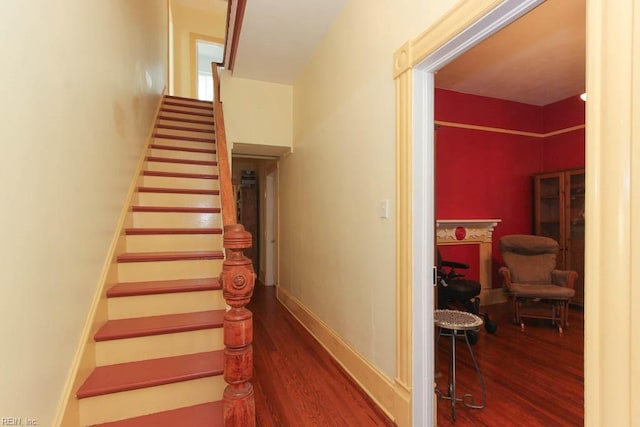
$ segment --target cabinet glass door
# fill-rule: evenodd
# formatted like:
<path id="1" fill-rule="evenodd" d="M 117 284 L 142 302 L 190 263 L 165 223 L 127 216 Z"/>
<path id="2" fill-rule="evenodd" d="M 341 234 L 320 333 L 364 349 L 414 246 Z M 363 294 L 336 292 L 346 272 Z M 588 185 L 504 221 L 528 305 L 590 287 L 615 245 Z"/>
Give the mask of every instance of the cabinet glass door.
<path id="1" fill-rule="evenodd" d="M 564 182 L 561 174 L 555 173 L 537 177 L 535 187 L 537 202 L 535 224 L 535 234 L 552 238 L 562 245 L 564 236 L 563 233 L 564 222 L 563 207 L 563 192 Z M 563 266 L 564 260 L 564 255 L 562 249 L 558 254 L 558 264 Z"/>
<path id="2" fill-rule="evenodd" d="M 583 304 L 584 298 L 584 280 L 580 273 L 584 271 L 585 212 L 585 176 L 583 172 L 567 173 L 567 184 L 568 189 L 567 212 L 566 224 L 567 236 L 567 244 L 565 254 L 566 259 L 565 263 L 566 269 L 579 271 L 579 276 L 576 285 L 576 295 L 573 301 L 579 304 Z"/>
<path id="3" fill-rule="evenodd" d="M 556 240 L 560 240 L 560 234 L 561 224 L 560 217 L 561 205 L 560 194 L 561 190 L 560 185 L 561 180 L 557 177 L 551 177 L 547 178 L 542 178 L 538 181 L 539 185 L 539 200 L 538 225 L 539 229 L 536 230 L 536 234 L 544 236 L 550 237 Z"/>

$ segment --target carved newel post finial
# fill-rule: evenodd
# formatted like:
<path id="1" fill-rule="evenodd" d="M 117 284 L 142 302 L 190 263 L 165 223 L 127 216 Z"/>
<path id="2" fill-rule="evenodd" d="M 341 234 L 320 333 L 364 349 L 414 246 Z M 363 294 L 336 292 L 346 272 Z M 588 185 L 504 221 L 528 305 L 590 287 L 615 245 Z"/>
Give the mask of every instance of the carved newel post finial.
<path id="1" fill-rule="evenodd" d="M 225 426 L 250 427 L 255 425 L 255 407 L 253 389 L 249 381 L 252 375 L 253 365 L 252 340 L 253 338 L 252 313 L 245 308 L 251 298 L 254 286 L 255 276 L 251 260 L 244 255 L 243 251 L 252 246 L 252 236 L 239 224 L 225 226 L 224 235 L 224 247 L 226 251 L 226 255 L 220 279 L 222 284 L 224 297 L 229 308 L 224 317 L 224 336 L 225 352 L 224 377 L 228 385 L 224 392 L 224 412 Z"/>

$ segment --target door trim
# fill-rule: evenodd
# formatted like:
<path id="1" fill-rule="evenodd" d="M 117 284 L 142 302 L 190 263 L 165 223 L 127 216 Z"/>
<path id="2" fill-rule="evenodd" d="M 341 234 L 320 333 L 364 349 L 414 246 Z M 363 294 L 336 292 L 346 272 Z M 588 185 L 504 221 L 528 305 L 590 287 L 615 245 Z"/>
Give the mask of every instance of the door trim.
<path id="1" fill-rule="evenodd" d="M 396 282 L 397 338 L 396 384 L 402 389 L 409 390 L 410 401 L 397 402 L 410 407 L 410 424 L 421 426 L 434 425 L 436 420 L 433 393 L 434 376 L 433 315 L 433 267 L 435 238 L 434 193 L 434 73 L 473 46 L 518 18 L 544 0 L 478 0 L 473 2 L 461 1 L 428 30 L 416 39 L 406 43 L 394 54 L 394 77 L 396 81 L 396 109 L 397 230 Z M 410 425 L 399 419 L 398 425 Z"/>

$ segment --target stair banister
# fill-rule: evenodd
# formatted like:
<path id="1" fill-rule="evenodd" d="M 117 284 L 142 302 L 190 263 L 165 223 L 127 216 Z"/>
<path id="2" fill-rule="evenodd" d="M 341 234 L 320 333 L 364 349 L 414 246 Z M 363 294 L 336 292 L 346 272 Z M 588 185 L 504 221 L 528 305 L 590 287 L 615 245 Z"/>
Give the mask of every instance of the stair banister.
<path id="1" fill-rule="evenodd" d="M 227 386 L 224 392 L 224 425 L 228 427 L 255 427 L 255 408 L 253 388 L 250 382 L 253 369 L 253 359 L 252 344 L 253 334 L 252 313 L 245 307 L 251 299 L 255 280 L 255 275 L 251 260 L 244 255 L 244 251 L 252 246 L 252 237 L 237 220 L 225 131 L 222 104 L 220 97 L 220 81 L 217 63 L 212 63 L 212 70 L 214 85 L 214 119 L 218 158 L 221 204 L 224 232 L 223 238 L 225 251 L 225 258 L 220 278 L 224 297 L 229 308 L 224 317 L 224 343 L 225 347 L 224 376 Z"/>

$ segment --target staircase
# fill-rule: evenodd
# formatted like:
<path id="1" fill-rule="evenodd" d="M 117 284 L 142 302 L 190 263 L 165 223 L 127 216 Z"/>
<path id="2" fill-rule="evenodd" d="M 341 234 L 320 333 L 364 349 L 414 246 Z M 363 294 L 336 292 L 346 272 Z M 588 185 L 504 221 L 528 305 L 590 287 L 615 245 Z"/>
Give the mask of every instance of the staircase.
<path id="1" fill-rule="evenodd" d="M 223 322 L 225 315 L 225 303 L 219 281 L 224 256 L 216 147 L 214 132 L 212 103 L 166 96 L 156 123 L 154 138 L 147 151 L 145 164 L 131 206 L 125 231 L 125 251 L 117 257 L 117 283 L 107 290 L 108 321 L 94 334 L 96 367 L 77 391 L 80 424 L 117 427 L 150 426 L 223 426 L 224 363 Z"/>

